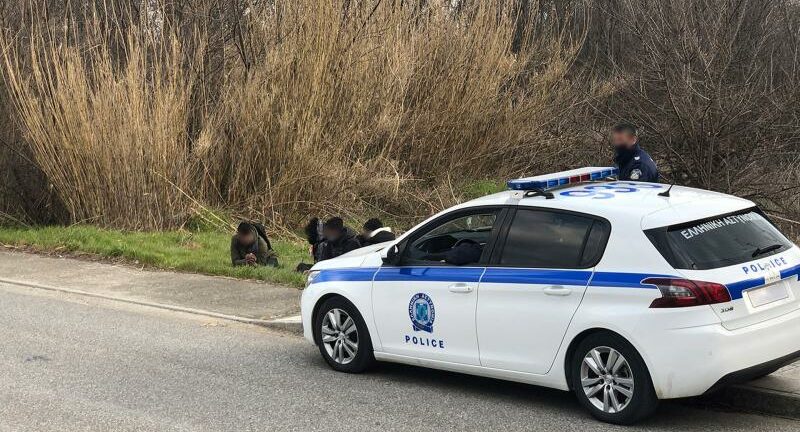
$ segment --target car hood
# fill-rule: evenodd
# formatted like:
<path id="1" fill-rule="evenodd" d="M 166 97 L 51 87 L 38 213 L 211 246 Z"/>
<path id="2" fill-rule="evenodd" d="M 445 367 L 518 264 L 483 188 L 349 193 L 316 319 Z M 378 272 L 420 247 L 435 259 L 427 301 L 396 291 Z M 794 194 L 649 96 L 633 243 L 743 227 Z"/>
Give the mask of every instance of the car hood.
<path id="1" fill-rule="evenodd" d="M 320 270 L 336 268 L 346 268 L 361 267 L 367 257 L 372 255 L 383 249 L 393 242 L 385 242 L 379 244 L 367 246 L 357 249 L 335 258 L 319 262 L 315 264 L 312 270 Z"/>

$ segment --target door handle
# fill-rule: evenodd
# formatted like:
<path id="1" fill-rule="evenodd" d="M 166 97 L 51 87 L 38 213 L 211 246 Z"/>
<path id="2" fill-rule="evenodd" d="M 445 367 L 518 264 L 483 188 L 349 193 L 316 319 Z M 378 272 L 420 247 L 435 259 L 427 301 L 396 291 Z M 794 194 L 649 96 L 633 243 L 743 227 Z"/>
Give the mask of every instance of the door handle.
<path id="1" fill-rule="evenodd" d="M 457 283 L 450 285 L 448 288 L 450 292 L 457 293 L 469 293 L 473 291 L 473 289 L 470 285 L 463 283 Z"/>
<path id="2" fill-rule="evenodd" d="M 553 296 L 566 296 L 571 295 L 572 289 L 562 286 L 549 286 L 543 289 L 545 294 Z"/>

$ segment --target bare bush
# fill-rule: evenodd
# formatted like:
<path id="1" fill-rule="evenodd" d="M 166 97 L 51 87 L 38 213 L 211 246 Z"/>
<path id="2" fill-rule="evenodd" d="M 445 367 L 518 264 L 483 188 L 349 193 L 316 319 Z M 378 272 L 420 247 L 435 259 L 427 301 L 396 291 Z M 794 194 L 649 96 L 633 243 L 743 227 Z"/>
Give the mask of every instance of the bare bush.
<path id="1" fill-rule="evenodd" d="M 599 108 L 603 118 L 628 118 L 639 124 L 646 134 L 645 143 L 656 155 L 669 179 L 682 183 L 735 194 L 756 200 L 776 211 L 798 215 L 797 194 L 800 183 L 798 164 L 800 157 L 800 103 L 800 58 L 798 54 L 798 26 L 800 15 L 796 2 L 764 0 L 679 0 L 666 2 L 657 0 L 608 0 L 599 2 L 588 50 L 602 57 L 587 66 L 610 83 L 613 89 L 604 105 Z"/>

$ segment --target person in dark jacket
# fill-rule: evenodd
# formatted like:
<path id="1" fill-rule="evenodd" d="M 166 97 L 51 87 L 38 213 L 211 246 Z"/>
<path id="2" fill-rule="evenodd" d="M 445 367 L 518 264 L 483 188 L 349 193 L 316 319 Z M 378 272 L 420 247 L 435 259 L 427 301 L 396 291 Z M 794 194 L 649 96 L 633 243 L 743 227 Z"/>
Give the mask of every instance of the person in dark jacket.
<path id="1" fill-rule="evenodd" d="M 260 236 L 255 227 L 251 224 L 246 222 L 242 222 L 238 225 L 236 234 L 232 237 L 230 248 L 232 266 L 256 266 L 260 265 L 265 266 L 277 266 L 277 260 L 274 253 L 269 247 L 265 239 Z"/>
<path id="2" fill-rule="evenodd" d="M 361 247 L 357 237 L 356 233 L 347 227 L 345 227 L 342 219 L 338 217 L 333 217 L 325 222 L 323 226 L 323 236 L 325 240 L 320 246 L 320 261 L 334 258 Z"/>
<path id="3" fill-rule="evenodd" d="M 659 178 L 658 170 L 655 163 L 647 152 L 641 148 L 636 127 L 629 123 L 618 123 L 612 130 L 612 142 L 615 149 L 615 156 L 614 161 L 619 169 L 619 180 L 627 181 L 658 182 Z"/>
<path id="4" fill-rule="evenodd" d="M 442 261 L 449 264 L 460 266 L 471 264 L 475 264 L 479 262 L 482 255 L 483 249 L 479 242 L 470 239 L 461 239 L 452 248 L 444 252 L 440 253 L 431 254 L 425 257 L 426 260 L 437 261 Z"/>
<path id="5" fill-rule="evenodd" d="M 376 218 L 372 218 L 365 222 L 362 228 L 362 232 L 359 239 L 361 246 L 365 246 L 372 245 L 395 240 L 395 236 L 389 227 L 384 227 L 382 222 Z"/>
<path id="6" fill-rule="evenodd" d="M 304 229 L 309 246 L 309 252 L 313 260 L 313 264 L 321 260 L 324 243 L 323 228 L 323 222 L 317 217 L 313 217 L 308 222 Z M 314 265 L 302 262 L 297 265 L 295 270 L 299 272 L 308 272 Z"/>
<path id="7" fill-rule="evenodd" d="M 308 242 L 310 246 L 310 253 L 315 263 L 319 261 L 321 257 L 322 243 L 323 245 L 325 239 L 323 233 L 323 223 L 318 217 L 313 217 L 306 226 L 304 230 Z"/>

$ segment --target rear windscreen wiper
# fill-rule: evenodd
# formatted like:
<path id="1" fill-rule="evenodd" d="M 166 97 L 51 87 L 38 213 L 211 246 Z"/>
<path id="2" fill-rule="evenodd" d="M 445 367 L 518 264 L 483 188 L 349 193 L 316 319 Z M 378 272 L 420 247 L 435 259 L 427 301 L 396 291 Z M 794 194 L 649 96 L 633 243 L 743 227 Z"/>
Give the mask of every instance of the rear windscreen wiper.
<path id="1" fill-rule="evenodd" d="M 781 244 L 775 244 L 761 248 L 757 248 L 752 254 L 753 259 L 754 258 L 767 253 L 774 251 L 783 247 L 783 245 Z"/>

